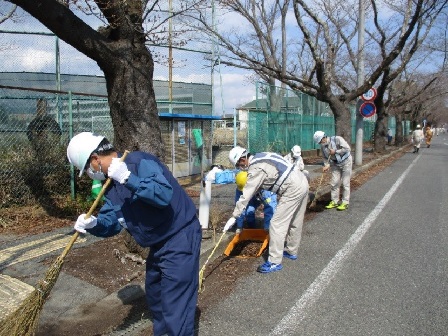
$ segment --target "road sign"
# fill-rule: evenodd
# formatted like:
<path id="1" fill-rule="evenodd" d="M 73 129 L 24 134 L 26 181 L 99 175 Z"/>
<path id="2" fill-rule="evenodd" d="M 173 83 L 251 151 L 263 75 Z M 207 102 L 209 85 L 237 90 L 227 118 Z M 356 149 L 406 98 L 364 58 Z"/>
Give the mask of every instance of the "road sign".
<path id="1" fill-rule="evenodd" d="M 365 102 L 361 105 L 360 110 L 360 114 L 364 117 L 369 117 L 373 116 L 376 112 L 376 106 L 371 102 Z"/>
<path id="2" fill-rule="evenodd" d="M 376 98 L 377 94 L 377 90 L 375 88 L 371 88 L 361 96 L 364 101 L 372 101 Z"/>

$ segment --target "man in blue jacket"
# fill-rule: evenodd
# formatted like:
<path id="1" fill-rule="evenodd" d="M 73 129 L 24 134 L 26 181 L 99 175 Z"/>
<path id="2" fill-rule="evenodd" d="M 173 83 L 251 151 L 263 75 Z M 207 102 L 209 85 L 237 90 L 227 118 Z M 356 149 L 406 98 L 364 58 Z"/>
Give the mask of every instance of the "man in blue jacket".
<path id="1" fill-rule="evenodd" d="M 145 289 L 147 301 L 152 314 L 154 335 L 194 335 L 194 329 L 199 280 L 199 259 L 202 234 L 200 224 L 197 218 L 195 205 L 165 165 L 160 162 L 154 155 L 138 151 L 130 153 L 123 162 L 119 161 L 121 156 L 105 137 L 83 132 L 73 137 L 67 148 L 67 156 L 70 162 L 80 170 L 80 177 L 85 170 L 90 178 L 100 180 L 111 178 L 112 182 L 105 194 L 105 203 L 100 210 L 97 217 L 92 216 L 86 219 L 84 214 L 79 216 L 74 227 L 77 231 L 101 237 L 109 237 L 117 234 L 124 228 L 129 232 L 140 246 L 151 248 L 147 260 Z"/>

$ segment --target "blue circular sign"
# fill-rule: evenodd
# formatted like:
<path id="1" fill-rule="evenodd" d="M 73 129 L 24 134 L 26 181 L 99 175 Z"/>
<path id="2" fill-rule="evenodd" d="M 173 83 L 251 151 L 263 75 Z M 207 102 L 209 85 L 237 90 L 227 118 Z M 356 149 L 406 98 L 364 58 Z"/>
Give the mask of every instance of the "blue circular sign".
<path id="1" fill-rule="evenodd" d="M 376 106 L 371 102 L 364 102 L 360 107 L 360 112 L 363 117 L 369 117 L 373 116 L 376 112 Z"/>

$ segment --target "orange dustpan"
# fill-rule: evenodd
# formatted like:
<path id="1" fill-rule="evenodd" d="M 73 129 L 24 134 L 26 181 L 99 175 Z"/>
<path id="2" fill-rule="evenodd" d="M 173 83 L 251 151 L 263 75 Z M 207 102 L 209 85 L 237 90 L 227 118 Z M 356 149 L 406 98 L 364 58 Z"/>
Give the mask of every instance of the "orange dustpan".
<path id="1" fill-rule="evenodd" d="M 263 229 L 243 229 L 240 234 L 236 234 L 232 240 L 228 245 L 224 253 L 225 256 L 230 256 L 236 245 L 244 241 L 258 241 L 263 242 L 258 252 L 255 257 L 259 257 L 267 247 L 269 242 L 269 234 Z M 247 258 L 250 256 L 235 256 L 241 258 Z"/>

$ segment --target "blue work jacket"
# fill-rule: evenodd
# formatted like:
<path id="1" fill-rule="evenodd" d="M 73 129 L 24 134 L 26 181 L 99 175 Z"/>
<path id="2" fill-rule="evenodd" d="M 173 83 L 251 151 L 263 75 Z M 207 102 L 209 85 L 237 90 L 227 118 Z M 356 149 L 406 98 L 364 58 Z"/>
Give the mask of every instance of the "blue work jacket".
<path id="1" fill-rule="evenodd" d="M 97 225 L 87 231 L 96 236 L 109 237 L 119 233 L 123 227 L 127 229 L 140 246 L 149 247 L 164 241 L 194 221 L 196 217 L 196 208 L 193 202 L 168 169 L 156 156 L 147 153 L 137 151 L 129 153 L 125 160 L 127 166 L 131 173 L 126 183 L 121 184 L 113 180 L 105 195 L 106 201 L 100 210 L 97 219 Z"/>

